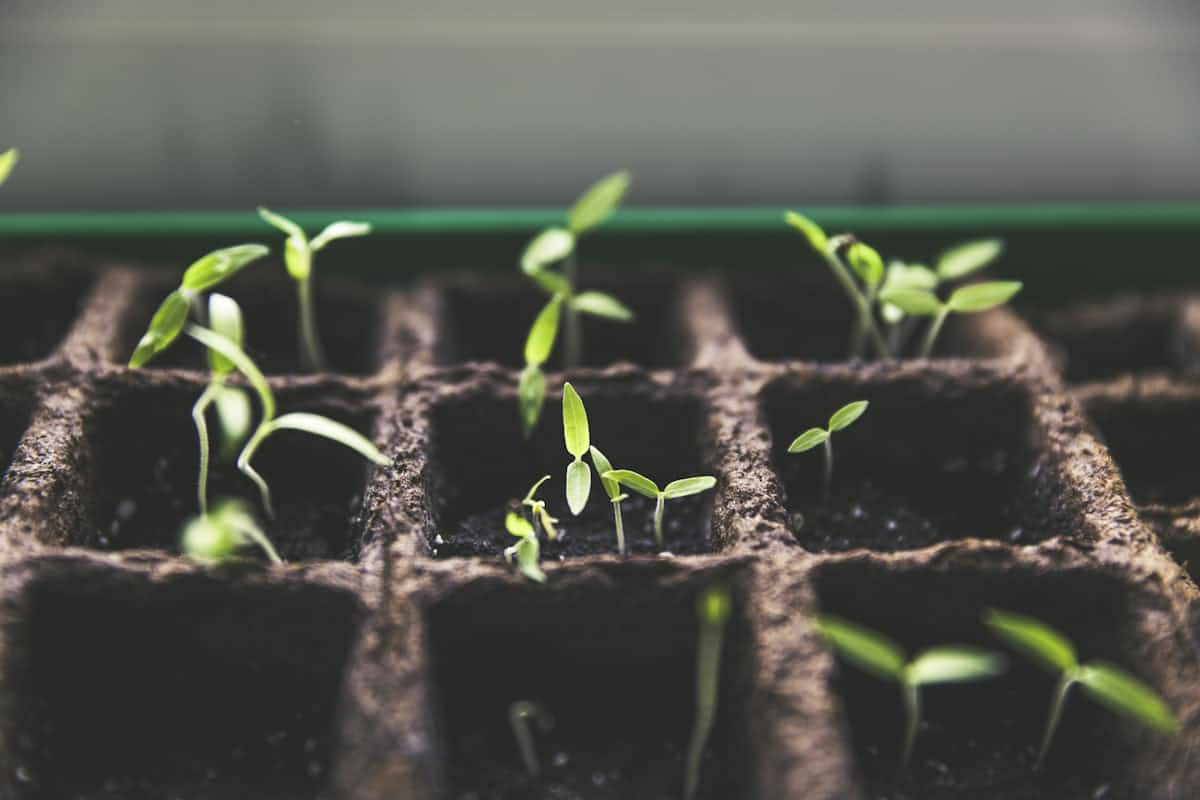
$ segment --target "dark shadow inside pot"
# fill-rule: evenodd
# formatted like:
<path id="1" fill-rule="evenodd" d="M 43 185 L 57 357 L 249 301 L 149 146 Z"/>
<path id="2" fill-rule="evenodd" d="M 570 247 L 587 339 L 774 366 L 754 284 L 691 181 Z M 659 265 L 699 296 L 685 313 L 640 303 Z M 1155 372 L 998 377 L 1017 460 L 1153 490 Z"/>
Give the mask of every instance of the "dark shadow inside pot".
<path id="1" fill-rule="evenodd" d="M 0 384 L 0 484 L 1 484 L 18 446 L 29 424 L 31 409 L 31 399 L 21 387 L 12 387 Z"/>
<path id="2" fill-rule="evenodd" d="M 85 272 L 58 268 L 52 258 L 42 263 L 34 262 L 38 270 L 25 269 L 5 271 L 0 286 L 0 365 L 34 362 L 50 356 L 63 340 L 79 312 L 94 277 Z"/>

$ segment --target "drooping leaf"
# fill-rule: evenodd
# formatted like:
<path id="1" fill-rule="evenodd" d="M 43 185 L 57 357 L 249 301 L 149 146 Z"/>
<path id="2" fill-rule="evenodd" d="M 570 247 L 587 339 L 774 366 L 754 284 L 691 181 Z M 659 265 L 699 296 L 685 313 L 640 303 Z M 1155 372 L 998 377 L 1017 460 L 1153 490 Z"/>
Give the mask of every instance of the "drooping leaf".
<path id="1" fill-rule="evenodd" d="M 519 569 L 526 578 L 539 583 L 545 583 L 546 577 L 544 573 L 540 568 L 540 544 L 536 537 L 531 536 L 520 540 L 512 549 L 514 553 Z"/>
<path id="2" fill-rule="evenodd" d="M 576 295 L 569 301 L 572 308 L 582 313 L 622 322 L 628 322 L 634 320 L 634 313 L 613 296 L 597 291 L 585 291 Z"/>
<path id="3" fill-rule="evenodd" d="M 930 316 L 941 312 L 942 304 L 934 293 L 926 290 L 907 288 L 899 288 L 897 289 L 886 289 L 880 292 L 879 298 L 881 302 L 890 304 L 899 307 L 904 313 L 916 316 Z"/>
<path id="4" fill-rule="evenodd" d="M 541 366 L 549 358 L 555 342 L 559 326 L 560 311 L 563 300 L 562 295 L 556 295 L 546 304 L 535 319 L 525 343 L 524 356 L 527 365 Z"/>
<path id="5" fill-rule="evenodd" d="M 521 372 L 518 385 L 518 401 L 524 435 L 528 437 L 536 426 L 539 420 L 544 403 L 545 391 L 545 376 L 537 365 L 529 364 Z"/>
<path id="6" fill-rule="evenodd" d="M 226 338 L 206 328 L 193 324 L 188 324 L 185 328 L 186 333 L 209 349 L 214 349 L 227 358 L 244 375 L 260 398 L 264 420 L 271 420 L 275 413 L 275 401 L 273 393 L 265 377 L 257 366 L 241 348 Z"/>
<path id="7" fill-rule="evenodd" d="M 272 430 L 296 430 L 329 439 L 354 450 L 375 464 L 385 466 L 392 462 L 364 436 L 345 424 L 319 415 L 302 412 L 295 412 L 280 416 L 269 423 Z"/>
<path id="8" fill-rule="evenodd" d="M 1076 679 L 1083 688 L 1096 699 L 1111 710 L 1137 720 L 1163 733 L 1176 733 L 1180 728 L 1180 724 L 1171 710 L 1156 692 L 1146 684 L 1115 666 L 1102 662 L 1090 662 L 1079 669 Z"/>
<path id="9" fill-rule="evenodd" d="M 974 648 L 958 646 L 943 646 L 929 649 L 918 655 L 905 669 L 909 682 L 919 685 L 954 682 L 963 682 L 980 680 L 1001 674 L 1007 667 L 1007 660 L 1003 655 Z"/>
<path id="10" fill-rule="evenodd" d="M 708 626 L 723 626 L 730 616 L 732 608 L 732 600 L 730 592 L 727 586 L 720 584 L 706 587 L 697 598 L 697 614 L 700 622 Z"/>
<path id="11" fill-rule="evenodd" d="M 520 538 L 535 537 L 535 532 L 532 524 L 527 518 L 520 514 L 512 511 L 508 511 L 505 520 L 505 525 L 507 532 L 516 537 Z"/>
<path id="12" fill-rule="evenodd" d="M 585 232 L 603 223 L 620 204 L 631 182 L 631 176 L 628 171 L 622 170 L 604 177 L 588 188 L 578 199 L 568 213 L 568 228 L 577 235 Z"/>
<path id="13" fill-rule="evenodd" d="M 534 483 L 523 500 L 523 504 L 528 504 L 534 501 L 538 490 L 543 484 L 551 479 L 551 475 L 547 474 Z"/>
<path id="14" fill-rule="evenodd" d="M 610 501 L 616 499 L 620 494 L 620 484 L 613 480 L 603 477 L 605 473 L 609 472 L 613 470 L 612 465 L 606 457 L 599 449 L 592 445 L 590 449 L 593 465 L 598 475 L 601 476 L 601 484 Z"/>
<path id="15" fill-rule="evenodd" d="M 372 232 L 371 223 L 348 221 L 337 221 L 326 226 L 311 242 L 311 250 L 317 253 L 334 240 L 365 236 Z"/>
<path id="16" fill-rule="evenodd" d="M 209 296 L 208 308 L 209 320 L 209 327 L 215 332 L 229 340 L 239 347 L 243 347 L 244 336 L 243 321 L 241 310 L 236 301 L 225 295 L 214 293 Z M 210 349 L 208 353 L 211 372 L 217 376 L 225 376 L 235 369 L 234 364 L 218 352 Z"/>
<path id="17" fill-rule="evenodd" d="M 620 469 L 602 473 L 602 477 L 617 481 L 621 485 L 651 499 L 657 499 L 659 492 L 657 485 L 648 478 L 632 470 L 624 469 Z"/>
<path id="18" fill-rule="evenodd" d="M 828 431 L 833 432 L 844 429 L 852 424 L 859 419 L 868 408 L 869 401 L 856 401 L 847 404 L 840 408 L 830 417 Z"/>
<path id="19" fill-rule="evenodd" d="M 565 445 L 568 452 L 578 459 L 588 452 L 590 444 L 588 421 L 583 401 L 571 384 L 567 381 L 563 388 L 563 421 Z"/>
<path id="20" fill-rule="evenodd" d="M 548 228 L 535 236 L 527 245 L 520 258 L 521 267 L 524 273 L 532 275 L 550 265 L 558 262 L 570 255 L 574 247 L 576 237 L 569 231 L 562 228 Z"/>
<path id="21" fill-rule="evenodd" d="M 213 397 L 213 407 L 217 413 L 217 419 L 221 427 L 221 453 L 224 458 L 231 459 L 237 454 L 237 450 L 250 434 L 250 429 L 255 421 L 250 406 L 250 396 L 238 386 L 222 386 Z"/>
<path id="22" fill-rule="evenodd" d="M 263 206 L 259 206 L 257 210 L 260 217 L 274 227 L 282 232 L 289 238 L 296 238 L 307 241 L 307 238 L 302 228 L 296 223 L 290 219 L 280 214 L 271 211 Z"/>
<path id="23" fill-rule="evenodd" d="M 968 276 L 984 268 L 997 259 L 1003 250 L 1003 242 L 997 239 L 985 239 L 966 242 L 950 248 L 939 257 L 936 267 L 937 274 L 944 281 L 957 280 Z"/>
<path id="24" fill-rule="evenodd" d="M 717 484 L 716 478 L 711 476 L 696 476 L 672 481 L 663 488 L 662 493 L 667 499 L 675 499 L 697 494 L 710 490 Z"/>
<path id="25" fill-rule="evenodd" d="M 1023 288 L 1020 282 L 1008 281 L 1006 282 L 993 282 L 974 284 L 959 288 L 951 295 L 947 303 L 951 310 L 960 313 L 972 313 L 985 311 L 997 307 L 1006 303 Z"/>
<path id="26" fill-rule="evenodd" d="M 575 460 L 568 464 L 566 475 L 566 497 L 571 514 L 578 516 L 584 509 L 590 496 L 591 480 L 591 471 L 588 465 L 583 461 Z"/>
<path id="27" fill-rule="evenodd" d="M 260 244 L 243 244 L 213 251 L 196 261 L 185 270 L 181 284 L 181 288 L 196 292 L 210 289 L 218 285 L 248 265 L 266 256 L 269 252 L 268 248 Z"/>
<path id="28" fill-rule="evenodd" d="M 190 308 L 190 300 L 188 294 L 176 289 L 167 296 L 157 310 L 145 334 L 141 337 L 129 362 L 129 366 L 133 368 L 140 367 L 165 350 L 173 343 L 185 326 Z"/>
<path id="29" fill-rule="evenodd" d="M 854 242 L 847 250 L 846 258 L 849 264 L 866 286 L 871 287 L 879 286 L 884 276 L 884 265 L 881 257 L 875 249 L 863 242 Z"/>
<path id="30" fill-rule="evenodd" d="M 855 623 L 835 616 L 825 614 L 816 616 L 813 620 L 814 627 L 835 650 L 853 664 L 881 678 L 897 681 L 901 678 L 905 665 L 905 656 L 900 647 L 885 636 Z"/>
<path id="31" fill-rule="evenodd" d="M 829 439 L 829 432 L 824 429 L 814 427 L 806 431 L 795 438 L 788 448 L 788 453 L 801 453 L 812 449 L 822 444 Z"/>
<path id="32" fill-rule="evenodd" d="M 19 160 L 19 153 L 18 149 L 14 147 L 7 150 L 0 154 L 0 187 L 4 184 Z"/>
<path id="33" fill-rule="evenodd" d="M 793 211 L 786 211 L 785 216 L 786 223 L 804 234 L 813 249 L 819 252 L 824 252 L 828 245 L 828 238 L 824 231 L 817 224 L 807 217 Z"/>
<path id="34" fill-rule="evenodd" d="M 1057 673 L 1074 671 L 1078 665 L 1077 656 L 1073 645 L 1058 632 L 1049 626 L 1031 617 L 992 609 L 984 613 L 984 621 L 997 635 L 1013 647 Z"/>

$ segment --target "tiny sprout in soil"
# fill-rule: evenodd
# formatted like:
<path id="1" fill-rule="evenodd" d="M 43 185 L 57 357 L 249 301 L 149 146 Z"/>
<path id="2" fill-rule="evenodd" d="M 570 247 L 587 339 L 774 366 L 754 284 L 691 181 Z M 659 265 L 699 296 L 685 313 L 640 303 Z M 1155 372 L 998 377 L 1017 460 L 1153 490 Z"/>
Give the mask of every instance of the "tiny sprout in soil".
<path id="1" fill-rule="evenodd" d="M 723 635 L 731 610 L 731 597 L 727 587 L 718 585 L 705 589 L 697 599 L 697 614 L 699 623 L 696 674 L 696 715 L 687 750 L 684 783 L 684 800 L 692 800 L 698 790 L 701 758 L 714 722 L 718 701 L 718 686 Z"/>
<path id="2" fill-rule="evenodd" d="M 4 184 L 19 160 L 19 152 L 17 148 L 11 148 L 0 154 L 0 187 Z"/>
<path id="3" fill-rule="evenodd" d="M 313 265 L 315 254 L 337 239 L 365 236 L 372 231 L 369 223 L 340 221 L 329 224 L 313 239 L 309 240 L 301 227 L 291 220 L 260 206 L 257 213 L 267 222 L 287 235 L 284 252 L 286 269 L 297 285 L 299 320 L 299 356 L 302 367 L 311 371 L 320 371 L 326 369 L 326 361 L 317 331 L 312 286 Z"/>
<path id="4" fill-rule="evenodd" d="M 615 528 L 619 555 L 625 556 L 626 550 L 623 521 L 620 504 L 629 497 L 622 492 L 619 483 L 603 475 L 614 470 L 607 457 L 597 448 L 591 445 L 590 449 L 593 465 L 597 472 L 601 477 L 601 484 L 613 507 Z"/>
<path id="5" fill-rule="evenodd" d="M 651 480 L 635 471 L 627 469 L 619 469 L 603 473 L 601 478 L 611 480 L 648 498 L 656 500 L 654 524 L 656 542 L 660 549 L 663 545 L 663 528 L 664 504 L 667 499 L 676 499 L 702 493 L 716 486 L 716 478 L 711 476 L 695 476 L 672 481 L 661 489 Z"/>
<path id="6" fill-rule="evenodd" d="M 544 396 L 544 377 L 542 369 L 554 346 L 560 321 L 565 316 L 565 347 L 564 364 L 567 369 L 577 368 L 583 361 L 581 313 L 626 323 L 633 320 L 634 314 L 616 298 L 598 291 L 580 291 L 575 251 L 578 239 L 585 233 L 601 225 L 620 204 L 631 180 L 629 173 L 620 171 L 601 179 L 584 192 L 569 211 L 566 227 L 552 227 L 542 231 L 531 240 L 521 255 L 520 264 L 523 272 L 549 295 L 549 301 L 535 319 L 525 345 L 525 365 L 518 384 L 519 410 L 527 436 L 537 424 Z M 566 265 L 560 274 L 550 268 L 559 261 Z M 560 311 L 565 304 L 565 315 Z"/>
<path id="7" fill-rule="evenodd" d="M 232 499 L 218 502 L 212 510 L 193 517 L 184 525 L 182 540 L 182 552 L 195 560 L 210 564 L 218 564 L 235 559 L 239 550 L 249 546 L 258 546 L 273 564 L 282 564 L 282 560 L 244 502 L 240 500 Z"/>
<path id="8" fill-rule="evenodd" d="M 507 531 L 518 539 L 517 543 L 504 550 L 504 556 L 510 563 L 515 560 L 520 571 L 529 579 L 539 583 L 545 583 L 546 577 L 539 565 L 540 557 L 540 544 L 532 523 L 517 512 L 509 511 L 506 516 L 505 523 Z"/>
<path id="9" fill-rule="evenodd" d="M 900 647 L 882 634 L 831 615 L 819 615 L 814 620 L 815 627 L 830 645 L 849 662 L 881 679 L 895 682 L 900 686 L 906 713 L 906 722 L 901 762 L 907 766 L 910 760 L 921 719 L 920 687 L 931 684 L 979 681 L 1001 674 L 1007 667 L 1007 659 L 1002 655 L 964 646 L 939 646 L 925 650 L 909 661 Z"/>
<path id="10" fill-rule="evenodd" d="M 551 479 L 551 475 L 545 475 L 532 486 L 522 501 L 522 505 L 529 508 L 535 533 L 539 524 L 545 531 L 548 541 L 554 541 L 559 537 L 556 526 L 559 520 L 548 513 L 545 501 L 537 499 L 536 495 L 539 488 L 547 481 Z"/>
<path id="11" fill-rule="evenodd" d="M 553 717 L 535 702 L 526 700 L 517 700 L 510 705 L 508 713 L 509 721 L 525 768 L 531 778 L 537 779 L 540 775 L 540 766 L 531 725 L 531 720 L 543 734 L 553 728 Z"/>
<path id="12" fill-rule="evenodd" d="M 582 513 L 590 495 L 591 479 L 591 471 L 581 457 L 589 452 L 590 444 L 588 421 L 583 403 L 579 395 L 570 383 L 565 383 L 563 389 L 563 424 L 566 449 L 573 459 L 567 466 L 566 477 L 566 499 L 571 513 L 576 516 Z"/>
<path id="13" fill-rule="evenodd" d="M 824 444 L 824 476 L 823 497 L 828 500 L 831 493 L 833 466 L 832 434 L 853 424 L 867 409 L 869 401 L 854 401 L 837 410 L 830 418 L 827 428 L 811 428 L 795 438 L 788 448 L 788 453 L 802 453 Z"/>
<path id="14" fill-rule="evenodd" d="M 984 621 L 1003 640 L 1041 666 L 1057 674 L 1058 679 L 1037 757 L 1036 768 L 1040 769 L 1060 720 L 1068 692 L 1077 683 L 1098 702 L 1114 712 L 1138 721 L 1160 732 L 1171 734 L 1178 732 L 1180 726 L 1175 716 L 1152 688 L 1115 666 L 1097 660 L 1080 665 L 1074 647 L 1062 634 L 1044 623 L 1026 616 L 995 610 L 987 610 Z"/>

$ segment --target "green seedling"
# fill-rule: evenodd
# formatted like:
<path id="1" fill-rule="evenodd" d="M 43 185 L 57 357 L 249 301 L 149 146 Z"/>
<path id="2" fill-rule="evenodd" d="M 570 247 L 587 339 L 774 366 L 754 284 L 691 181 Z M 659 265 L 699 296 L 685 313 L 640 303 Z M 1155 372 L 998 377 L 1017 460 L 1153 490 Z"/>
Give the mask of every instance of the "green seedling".
<path id="1" fill-rule="evenodd" d="M 827 428 L 811 428 L 795 438 L 788 448 L 788 453 L 802 453 L 824 444 L 824 473 L 823 496 L 827 501 L 831 495 L 834 458 L 832 444 L 832 434 L 848 427 L 863 415 L 869 405 L 868 401 L 854 401 L 840 408 L 830 417 Z"/>
<path id="2" fill-rule="evenodd" d="M 225 500 L 218 503 L 212 510 L 193 517 L 185 525 L 182 537 L 182 549 L 185 555 L 207 564 L 219 564 L 236 558 L 238 551 L 248 546 L 258 546 L 273 564 L 283 563 L 267 536 L 261 529 L 244 502 L 239 500 Z"/>
<path id="3" fill-rule="evenodd" d="M 17 148 L 11 148 L 0 154 L 0 187 L 4 184 L 19 160 L 19 152 Z"/>
<path id="4" fill-rule="evenodd" d="M 977 313 L 993 309 L 1006 303 L 1022 289 L 1021 282 L 1003 281 L 972 284 L 955 289 L 944 303 L 933 290 L 904 288 L 890 290 L 881 294 L 882 300 L 901 309 L 905 314 L 916 316 L 932 317 L 918 357 L 927 359 L 931 356 L 935 341 L 950 313 Z"/>
<path id="5" fill-rule="evenodd" d="M 505 558 L 510 564 L 515 560 L 521 572 L 529 579 L 542 584 L 547 578 L 540 568 L 540 544 L 532 523 L 518 513 L 509 511 L 506 516 L 505 523 L 507 531 L 518 539 L 517 543 L 503 550 Z"/>
<path id="6" fill-rule="evenodd" d="M 613 481 L 632 490 L 645 497 L 655 500 L 654 531 L 657 546 L 661 548 L 663 544 L 663 527 L 664 507 L 666 499 L 677 499 L 701 493 L 716 486 L 716 478 L 711 476 L 695 476 L 672 481 L 661 489 L 650 479 L 632 470 L 618 469 L 603 473 L 601 477 Z"/>
<path id="7" fill-rule="evenodd" d="M 600 450 L 594 446 L 590 446 L 593 465 L 597 473 L 601 478 L 601 484 L 613 507 L 616 535 L 619 555 L 625 556 L 626 548 L 622 515 L 620 505 L 624 500 L 628 499 L 628 495 L 620 491 L 620 484 L 616 481 L 603 477 L 607 473 L 613 471 L 612 465 Z"/>
<path id="8" fill-rule="evenodd" d="M 907 765 L 910 761 L 921 719 L 920 688 L 925 685 L 979 681 L 1001 674 L 1007 667 L 1007 660 L 1003 655 L 964 646 L 942 646 L 926 649 L 910 661 L 899 646 L 881 634 L 833 615 L 818 615 L 813 622 L 819 633 L 847 661 L 878 678 L 896 682 L 901 689 L 906 715 L 906 723 L 902 751 L 902 763 Z"/>
<path id="9" fill-rule="evenodd" d="M 365 236 L 371 232 L 371 225 L 363 222 L 340 221 L 329 224 L 313 239 L 309 240 L 301 227 L 291 220 L 260 206 L 257 213 L 268 223 L 287 235 L 284 252 L 285 266 L 290 276 L 297 284 L 299 323 L 299 356 L 302 367 L 311 371 L 320 371 L 326 369 L 326 361 L 317 331 L 312 285 L 313 265 L 315 254 L 337 239 Z"/>
<path id="10" fill-rule="evenodd" d="M 540 765 L 530 722 L 534 723 L 542 733 L 548 732 L 553 726 L 553 717 L 535 702 L 526 700 L 517 700 L 510 705 L 508 715 L 510 724 L 524 765 L 531 778 L 537 779 L 540 775 Z"/>
<path id="11" fill-rule="evenodd" d="M 557 335 L 564 296 L 556 293 L 537 316 L 527 338 L 524 351 L 525 366 L 519 377 L 518 390 L 519 409 L 524 433 L 527 438 L 532 433 L 540 417 L 545 398 L 545 377 L 542 368 L 552 351 Z"/>
<path id="12" fill-rule="evenodd" d="M 582 400 L 569 381 L 563 388 L 563 424 L 566 449 L 573 459 L 568 465 L 566 473 L 566 497 L 569 509 L 573 515 L 577 516 L 582 513 L 590 496 L 591 480 L 591 471 L 582 459 L 590 450 L 590 437 L 587 416 Z"/>
<path id="13" fill-rule="evenodd" d="M 530 509 L 535 536 L 539 523 L 544 530 L 549 541 L 555 541 L 559 536 L 556 525 L 560 521 L 549 514 L 545 501 L 537 499 L 536 494 L 539 488 L 547 481 L 551 479 L 551 475 L 545 475 L 532 486 L 522 501 L 522 505 Z"/>
<path id="14" fill-rule="evenodd" d="M 713 725 L 718 705 L 718 686 L 724 629 L 731 613 L 732 600 L 727 587 L 719 585 L 707 588 L 697 599 L 698 635 L 696 677 L 696 716 L 689 740 L 685 765 L 684 800 L 693 800 L 699 785 L 701 758 Z"/>
<path id="15" fill-rule="evenodd" d="M 1116 666 L 1100 661 L 1079 663 L 1075 648 L 1060 632 L 1031 617 L 990 609 L 984 615 L 984 622 L 1003 640 L 1041 666 L 1056 674 L 1058 679 L 1034 769 L 1040 769 L 1060 720 L 1069 690 L 1077 683 L 1095 700 L 1112 711 L 1140 722 L 1162 733 L 1175 734 L 1181 726 L 1173 713 L 1153 689 Z"/>

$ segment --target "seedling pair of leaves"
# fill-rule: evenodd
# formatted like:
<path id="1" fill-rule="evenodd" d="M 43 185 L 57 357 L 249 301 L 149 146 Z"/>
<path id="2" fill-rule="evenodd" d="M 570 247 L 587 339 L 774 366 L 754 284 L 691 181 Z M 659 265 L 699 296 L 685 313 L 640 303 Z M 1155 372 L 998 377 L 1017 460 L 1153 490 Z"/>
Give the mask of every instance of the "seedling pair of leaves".
<path id="1" fill-rule="evenodd" d="M 808 451 L 820 445 L 824 445 L 824 473 L 823 496 L 827 501 L 831 494 L 834 459 L 832 440 L 833 433 L 849 427 L 863 415 L 869 406 L 869 401 L 856 401 L 845 405 L 831 415 L 827 428 L 813 427 L 796 437 L 788 448 L 788 453 L 800 453 Z"/>
<path id="2" fill-rule="evenodd" d="M 631 180 L 629 172 L 619 171 L 603 178 L 583 193 L 569 211 L 566 227 L 552 227 L 542 231 L 529 242 L 522 254 L 520 261 L 522 271 L 549 295 L 549 300 L 536 317 L 527 337 L 524 349 L 525 366 L 520 376 L 518 387 L 519 410 L 526 435 L 530 434 L 540 418 L 545 396 L 545 380 L 542 368 L 552 353 L 561 323 L 565 328 L 565 365 L 569 370 L 578 367 L 583 359 L 581 313 L 627 324 L 634 319 L 633 313 L 616 298 L 599 291 L 579 291 L 578 271 L 575 256 L 578 240 L 586 233 L 602 224 L 620 204 Z M 565 264 L 563 272 L 556 272 L 552 267 L 560 262 Z"/>
<path id="3" fill-rule="evenodd" d="M 517 543 L 505 549 L 504 556 L 510 563 L 515 560 L 521 572 L 528 578 L 537 582 L 545 582 L 545 576 L 539 567 L 540 555 L 540 542 L 538 536 L 538 527 L 545 531 L 548 541 L 555 541 L 558 537 L 557 525 L 560 521 L 549 513 L 545 501 L 537 498 L 537 492 L 544 483 L 552 478 L 547 474 L 533 484 L 521 502 L 522 506 L 529 509 L 530 515 L 528 519 L 513 511 L 507 512 L 505 520 L 506 531 L 519 539 Z"/>

